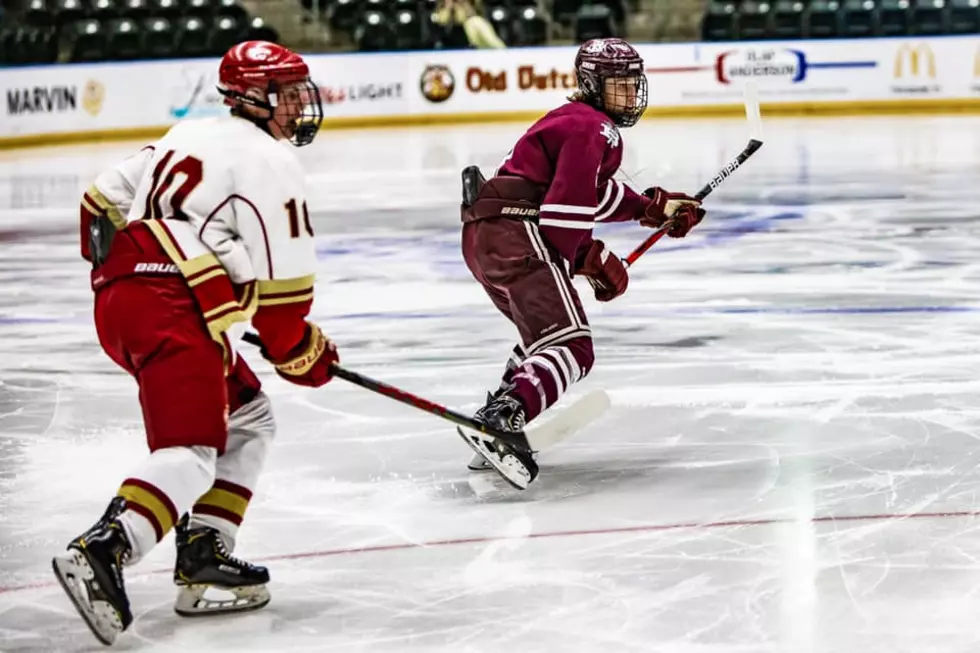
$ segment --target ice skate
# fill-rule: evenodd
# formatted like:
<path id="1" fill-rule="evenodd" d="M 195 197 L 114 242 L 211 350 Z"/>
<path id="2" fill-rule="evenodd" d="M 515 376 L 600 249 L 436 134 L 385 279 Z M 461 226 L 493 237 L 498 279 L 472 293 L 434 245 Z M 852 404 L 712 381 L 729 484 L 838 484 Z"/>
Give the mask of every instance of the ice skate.
<path id="1" fill-rule="evenodd" d="M 478 431 L 464 427 L 457 427 L 457 431 L 462 438 L 477 454 L 470 463 L 470 469 L 477 462 L 476 457 L 480 457 L 514 487 L 523 490 L 535 479 L 538 473 L 538 468 L 529 447 L 520 448 Z M 504 394 L 490 401 L 474 415 L 474 419 L 497 430 L 514 433 L 521 433 L 525 423 L 525 415 L 524 408 L 517 399 L 509 395 Z"/>
<path id="2" fill-rule="evenodd" d="M 220 534 L 216 529 L 209 527 L 189 528 L 187 515 L 176 525 L 177 556 L 174 574 L 174 582 L 179 588 L 174 610 L 180 616 L 195 616 L 219 613 L 239 612 L 259 609 L 268 604 L 271 598 L 266 586 L 269 580 L 268 569 L 238 559 L 230 555 Z M 230 597 L 222 599 L 205 597 L 205 592 L 209 589 L 230 593 Z"/>
<path id="3" fill-rule="evenodd" d="M 122 569 L 131 552 L 131 546 L 117 517 L 126 510 L 126 500 L 117 496 L 110 504 L 102 518 L 90 529 L 67 545 L 67 554 L 54 557 L 52 563 L 54 574 L 71 601 L 96 638 L 108 647 L 132 623 L 132 615 L 124 584 Z"/>

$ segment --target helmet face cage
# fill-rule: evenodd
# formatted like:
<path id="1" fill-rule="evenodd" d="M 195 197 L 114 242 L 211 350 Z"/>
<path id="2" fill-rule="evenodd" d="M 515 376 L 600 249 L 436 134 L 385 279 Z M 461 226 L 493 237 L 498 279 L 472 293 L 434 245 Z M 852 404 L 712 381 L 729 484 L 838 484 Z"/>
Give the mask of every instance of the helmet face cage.
<path id="1" fill-rule="evenodd" d="M 323 110 L 319 89 L 308 76 L 301 81 L 282 84 L 282 88 L 274 81 L 270 83 L 268 92 L 269 104 L 272 109 L 272 118 L 292 144 L 298 147 L 310 144 L 315 139 L 323 120 Z M 286 110 L 276 113 L 275 108 L 282 105 Z"/>
<path id="2" fill-rule="evenodd" d="M 594 39 L 583 44 L 576 58 L 576 68 L 579 90 L 584 101 L 607 114 L 619 127 L 628 127 L 636 124 L 645 111 L 648 103 L 648 84 L 642 59 L 633 46 L 620 39 Z"/>
<path id="3" fill-rule="evenodd" d="M 588 71 L 587 64 L 579 71 L 578 78 L 579 88 L 586 102 L 607 114 L 618 127 L 630 127 L 636 124 L 644 113 L 648 105 L 648 82 L 644 72 L 620 75 L 603 75 L 595 71 Z"/>
<path id="4" fill-rule="evenodd" d="M 630 127 L 637 123 L 645 111 L 648 101 L 648 87 L 646 75 L 641 73 L 640 75 L 620 78 L 606 78 L 605 82 L 613 82 L 612 84 L 606 83 L 604 98 L 605 110 L 619 127 Z"/>

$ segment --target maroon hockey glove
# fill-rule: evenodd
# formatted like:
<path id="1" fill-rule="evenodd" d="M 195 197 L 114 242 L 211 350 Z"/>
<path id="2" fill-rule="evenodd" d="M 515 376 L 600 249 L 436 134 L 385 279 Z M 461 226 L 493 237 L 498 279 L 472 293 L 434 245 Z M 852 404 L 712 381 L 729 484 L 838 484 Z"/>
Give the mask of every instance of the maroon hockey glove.
<path id="1" fill-rule="evenodd" d="M 628 285 L 628 275 L 625 267 L 620 259 L 606 248 L 602 240 L 595 240 L 585 254 L 576 272 L 587 277 L 595 292 L 595 296 L 598 301 L 607 302 L 624 293 Z"/>
<path id="2" fill-rule="evenodd" d="M 669 219 L 673 225 L 667 234 L 674 238 L 682 238 L 703 219 L 705 212 L 700 206 L 700 202 L 696 199 L 681 193 L 671 193 L 659 187 L 652 187 L 644 190 L 644 195 L 651 199 L 644 215 L 639 219 L 641 225 L 659 230 Z"/>
<path id="3" fill-rule="evenodd" d="M 317 325 L 308 322 L 303 340 L 286 356 L 285 360 L 277 361 L 269 359 L 264 350 L 263 354 L 275 367 L 278 374 L 286 380 L 299 385 L 310 387 L 318 387 L 327 383 L 332 377 L 331 364 L 339 361 L 339 356 L 335 345 L 325 336 Z"/>

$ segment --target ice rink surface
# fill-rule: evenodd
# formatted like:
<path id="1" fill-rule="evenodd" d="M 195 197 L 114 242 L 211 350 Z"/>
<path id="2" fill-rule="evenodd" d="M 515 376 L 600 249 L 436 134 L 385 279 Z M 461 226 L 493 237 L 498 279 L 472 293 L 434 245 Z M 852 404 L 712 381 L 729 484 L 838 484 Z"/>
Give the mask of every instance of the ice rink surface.
<path id="1" fill-rule="evenodd" d="M 124 651 L 552 653 L 883 653 L 976 652 L 980 646 L 980 358 L 980 118 L 768 119 L 763 150 L 707 200 L 708 219 L 685 241 L 664 239 L 632 269 L 628 294 L 601 306 L 579 282 L 596 336 L 597 368 L 571 395 L 605 387 L 614 404 L 601 420 L 541 457 L 542 474 L 526 493 L 466 470 L 469 451 L 445 422 L 339 381 L 317 390 L 287 386 L 249 351 L 274 400 L 280 431 L 242 531 L 237 554 L 270 566 L 272 604 L 256 613 L 212 619 L 184 620 L 172 613 L 172 535 L 128 574 L 136 622 L 114 647 Z M 51 557 L 98 517 L 126 474 L 146 453 L 134 383 L 101 353 L 94 335 L 87 267 L 77 255 L 77 199 L 99 170 L 142 144 L 111 144 L 0 153 L 0 651 L 101 651 L 48 571 Z M 469 412 L 496 383 L 516 334 L 495 312 L 459 257 L 459 169 L 473 162 L 492 170 L 526 125 L 324 133 L 300 154 L 308 166 L 320 264 L 313 318 L 339 343 L 343 364 Z M 744 120 L 647 121 L 627 131 L 624 170 L 637 184 L 695 191 L 745 144 Z M 624 255 L 649 233 L 634 224 L 599 228 L 612 250 Z"/>

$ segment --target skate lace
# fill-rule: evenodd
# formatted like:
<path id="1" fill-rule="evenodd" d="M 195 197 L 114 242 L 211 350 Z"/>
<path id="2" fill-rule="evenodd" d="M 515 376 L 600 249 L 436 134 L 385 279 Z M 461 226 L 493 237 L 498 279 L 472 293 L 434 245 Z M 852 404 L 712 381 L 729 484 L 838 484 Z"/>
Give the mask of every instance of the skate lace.
<path id="1" fill-rule="evenodd" d="M 219 555 L 229 562 L 240 567 L 251 568 L 253 565 L 232 555 L 228 550 L 222 538 L 219 536 L 215 538 L 216 545 L 216 549 Z"/>

